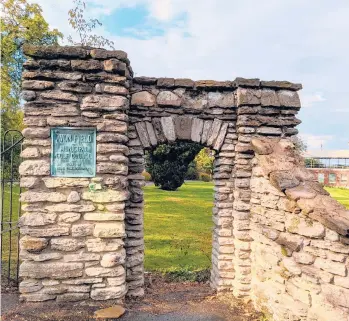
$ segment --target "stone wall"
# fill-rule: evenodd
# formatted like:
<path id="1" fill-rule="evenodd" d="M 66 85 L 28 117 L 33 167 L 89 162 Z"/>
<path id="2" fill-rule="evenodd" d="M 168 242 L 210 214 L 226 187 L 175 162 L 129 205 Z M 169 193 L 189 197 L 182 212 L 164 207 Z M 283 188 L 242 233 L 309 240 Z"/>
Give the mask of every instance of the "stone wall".
<path id="1" fill-rule="evenodd" d="M 24 109 L 26 127 L 23 131 L 24 139 L 22 156 L 24 160 L 20 166 L 21 185 L 26 191 L 21 194 L 22 214 L 20 221 L 21 245 L 20 257 L 22 261 L 19 272 L 23 280 L 20 284 L 21 298 L 30 301 L 41 301 L 53 299 L 60 301 L 70 301 L 90 299 L 99 300 L 123 298 L 127 290 L 126 282 L 124 241 L 125 235 L 125 202 L 128 198 L 127 180 L 128 168 L 127 126 L 128 128 L 129 89 L 132 72 L 126 53 L 119 51 L 92 50 L 76 47 L 26 47 L 26 55 L 32 58 L 26 61 L 23 76 L 23 99 L 27 100 Z M 93 127 L 97 129 L 97 176 L 92 178 L 63 178 L 50 176 L 50 156 L 51 150 L 50 127 Z"/>
<path id="2" fill-rule="evenodd" d="M 142 296 L 144 292 L 143 187 L 144 151 L 161 143 L 181 140 L 198 142 L 216 151 L 214 167 L 215 199 L 213 209 L 213 240 L 211 285 L 219 291 L 232 291 L 238 297 L 251 295 L 252 265 L 251 250 L 253 242 L 250 223 L 251 192 L 250 183 L 254 154 L 251 144 L 252 137 L 286 137 L 298 133 L 294 127 L 300 122 L 295 116 L 301 106 L 297 92 L 302 85 L 283 82 L 238 78 L 233 81 L 222 81 L 140 77 L 134 77 L 126 52 L 88 48 L 72 47 L 28 47 L 24 50 L 28 58 L 23 75 L 23 97 L 27 102 L 24 107 L 25 119 L 23 162 L 20 168 L 22 187 L 28 190 L 21 195 L 23 215 L 21 221 L 21 260 L 20 274 L 23 279 L 20 288 L 23 299 L 33 301 L 56 299 L 60 301 L 69 300 L 123 298 L 126 293 L 132 296 Z M 97 176 L 89 179 L 50 177 L 50 157 L 51 151 L 50 128 L 59 127 L 93 127 L 97 129 Z"/>
<path id="3" fill-rule="evenodd" d="M 317 181 L 312 172 L 305 168 L 292 143 L 287 139 L 252 139 L 252 145 L 256 154 L 251 182 L 251 224 L 252 234 L 252 297 L 257 309 L 266 311 L 275 320 L 294 320 L 349 321 L 349 211 L 329 196 Z"/>

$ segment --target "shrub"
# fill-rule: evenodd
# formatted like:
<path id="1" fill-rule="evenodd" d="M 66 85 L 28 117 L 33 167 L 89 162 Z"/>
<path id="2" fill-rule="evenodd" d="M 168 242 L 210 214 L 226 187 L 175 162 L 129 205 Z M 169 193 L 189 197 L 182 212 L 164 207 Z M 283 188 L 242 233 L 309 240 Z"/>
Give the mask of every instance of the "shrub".
<path id="1" fill-rule="evenodd" d="M 142 174 L 145 179 L 145 181 L 151 181 L 152 179 L 151 175 L 147 172 L 145 171 L 143 171 Z"/>
<path id="2" fill-rule="evenodd" d="M 161 189 L 166 190 L 171 190 L 173 191 L 180 187 L 183 183 L 188 169 L 189 164 L 193 161 L 197 153 L 201 150 L 202 146 L 196 143 L 178 142 L 179 143 L 168 145 L 170 144 L 164 144 L 160 145 L 153 150 L 149 151 L 146 160 L 147 166 L 147 170 L 151 175 L 156 186 L 160 186 Z"/>
<path id="3" fill-rule="evenodd" d="M 206 182 L 210 182 L 211 180 L 211 176 L 208 174 L 204 173 L 200 173 L 199 176 L 201 181 Z"/>
<path id="4" fill-rule="evenodd" d="M 198 174 L 195 164 L 195 162 L 191 162 L 189 165 L 188 169 L 185 176 L 185 179 L 190 180 L 197 180 L 198 178 Z"/>

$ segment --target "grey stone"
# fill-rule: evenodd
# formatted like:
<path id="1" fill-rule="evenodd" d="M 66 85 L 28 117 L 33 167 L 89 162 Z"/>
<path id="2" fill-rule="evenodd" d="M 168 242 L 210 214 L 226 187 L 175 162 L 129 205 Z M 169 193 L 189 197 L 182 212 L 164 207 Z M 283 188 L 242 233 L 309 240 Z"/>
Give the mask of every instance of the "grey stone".
<path id="1" fill-rule="evenodd" d="M 39 252 L 46 248 L 48 244 L 48 240 L 44 238 L 39 238 L 27 236 L 25 236 L 20 239 L 20 248 L 29 251 L 27 252 L 35 253 Z"/>
<path id="2" fill-rule="evenodd" d="M 80 93 L 91 93 L 92 91 L 92 86 L 88 84 L 82 82 L 70 81 L 63 81 L 58 84 L 58 88 L 62 90 L 63 91 L 70 91 Z"/>
<path id="3" fill-rule="evenodd" d="M 66 251 L 75 251 L 84 247 L 85 245 L 86 244 L 82 241 L 77 239 L 71 238 L 54 238 L 50 240 L 51 248 L 51 249 L 55 250 Z"/>
<path id="4" fill-rule="evenodd" d="M 139 138 L 142 144 L 145 148 L 149 148 L 150 147 L 150 143 L 147 131 L 146 124 L 145 122 L 137 122 L 135 125 L 138 135 Z"/>
<path id="5" fill-rule="evenodd" d="M 24 280 L 20 283 L 19 288 L 19 292 L 22 293 L 29 293 L 38 291 L 43 288 L 43 286 L 41 282 L 37 280 L 33 280 L 29 279 L 28 280 Z"/>
<path id="6" fill-rule="evenodd" d="M 70 232 L 69 226 L 48 226 L 44 228 L 29 228 L 25 226 L 20 228 L 20 232 L 25 235 L 27 235 L 35 237 L 45 237 L 60 236 L 69 235 L 69 230 Z"/>
<path id="7" fill-rule="evenodd" d="M 90 267 L 85 269 L 85 272 L 87 276 L 98 277 L 117 277 L 125 274 L 125 270 L 123 266 L 119 265 L 119 266 L 109 268 L 101 267 Z"/>
<path id="8" fill-rule="evenodd" d="M 26 80 L 22 82 L 22 88 L 24 89 L 28 89 L 41 90 L 50 89 L 54 88 L 54 82 L 50 81 L 31 80 Z"/>
<path id="9" fill-rule="evenodd" d="M 78 97 L 76 95 L 69 93 L 57 90 L 53 90 L 49 91 L 45 91 L 41 93 L 41 97 L 45 99 L 62 100 L 68 101 L 72 101 L 76 102 L 78 101 Z"/>
<path id="10" fill-rule="evenodd" d="M 128 107 L 128 101 L 126 97 L 120 96 L 114 95 L 116 96 L 93 95 L 90 95 L 83 98 L 81 106 L 81 110 L 96 110 L 115 111 L 122 110 Z"/>
<path id="11" fill-rule="evenodd" d="M 170 106 L 174 106 L 179 107 L 181 104 L 181 98 L 172 92 L 170 91 L 163 91 L 159 93 L 157 97 L 157 102 L 159 105 Z"/>
<path id="12" fill-rule="evenodd" d="M 213 147 L 214 150 L 219 151 L 221 148 L 223 144 L 226 134 L 228 127 L 228 123 L 223 123 L 221 127 L 217 137 L 215 143 Z"/>
<path id="13" fill-rule="evenodd" d="M 121 237 L 121 238 L 125 236 L 125 227 L 123 223 L 121 222 L 115 222 L 111 223 L 107 222 L 109 223 L 96 223 L 93 233 L 94 236 L 100 238 L 116 238 Z"/>
<path id="14" fill-rule="evenodd" d="M 78 277 L 82 276 L 83 268 L 83 263 L 74 263 L 52 262 L 45 262 L 37 263 L 26 261 L 20 265 L 19 273 L 21 277 L 26 277 L 38 279 L 48 278 L 57 279 L 64 279 L 74 277 Z"/>
<path id="15" fill-rule="evenodd" d="M 152 123 L 148 122 L 145 122 L 148 136 L 150 144 L 154 147 L 157 146 L 158 141 L 157 140 L 155 131 L 153 126 Z"/>
<path id="16" fill-rule="evenodd" d="M 201 140 L 201 144 L 206 144 L 208 137 L 208 135 L 211 130 L 212 124 L 213 122 L 210 120 L 206 120 L 204 123 L 202 133 Z"/>
<path id="17" fill-rule="evenodd" d="M 100 61 L 96 60 L 72 60 L 71 62 L 71 66 L 74 71 L 101 71 L 102 69 L 102 65 Z"/>
<path id="18" fill-rule="evenodd" d="M 44 160 L 26 160 L 21 163 L 19 167 L 19 173 L 24 176 L 40 176 L 49 175 L 50 173 L 50 164 L 48 161 Z"/>
<path id="19" fill-rule="evenodd" d="M 156 137 L 159 143 L 162 143 L 166 141 L 166 138 L 162 129 L 161 121 L 162 120 L 158 118 L 154 118 L 153 117 L 152 122 L 154 129 Z"/>
<path id="20" fill-rule="evenodd" d="M 299 108 L 301 107 L 300 102 L 300 100 L 297 92 L 293 91 L 284 90 L 280 90 L 279 92 L 278 90 L 278 97 L 280 102 L 280 106 L 287 107 Z"/>
<path id="21" fill-rule="evenodd" d="M 198 118 L 193 118 L 192 125 L 191 135 L 191 139 L 192 141 L 200 143 L 203 129 L 204 123 L 204 122 L 202 119 Z"/>
<path id="22" fill-rule="evenodd" d="M 96 288 L 91 290 L 91 298 L 94 300 L 100 300 L 117 299 L 122 297 L 126 294 L 127 290 L 125 285 L 119 285 L 121 286 L 117 286 L 102 288 Z"/>
<path id="23" fill-rule="evenodd" d="M 215 118 L 213 122 L 209 132 L 208 133 L 207 140 L 206 144 L 209 146 L 212 146 L 215 142 L 220 130 L 222 123 L 222 121 L 216 118 Z"/>
<path id="24" fill-rule="evenodd" d="M 162 117 L 161 119 L 162 131 L 169 142 L 173 142 L 176 140 L 176 136 L 174 124 L 173 119 L 172 117 Z"/>
<path id="25" fill-rule="evenodd" d="M 88 236 L 93 234 L 94 225 L 92 224 L 77 224 L 72 226 L 72 230 L 71 232 L 73 237 L 79 237 Z"/>
<path id="26" fill-rule="evenodd" d="M 176 136 L 178 139 L 189 140 L 191 139 L 192 123 L 192 118 L 185 116 L 179 116 L 175 118 L 174 117 L 174 122 L 175 126 Z"/>
<path id="27" fill-rule="evenodd" d="M 75 191 L 71 191 L 67 198 L 67 202 L 70 203 L 75 203 L 79 201 L 80 201 L 80 197 L 79 193 Z"/>

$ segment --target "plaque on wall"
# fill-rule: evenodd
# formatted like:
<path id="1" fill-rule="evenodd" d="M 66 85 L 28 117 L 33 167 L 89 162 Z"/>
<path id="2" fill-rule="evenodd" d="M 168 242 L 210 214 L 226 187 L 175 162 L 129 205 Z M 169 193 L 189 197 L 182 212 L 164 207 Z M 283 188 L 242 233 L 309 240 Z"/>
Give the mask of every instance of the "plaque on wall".
<path id="1" fill-rule="evenodd" d="M 73 128 L 57 127 L 51 129 L 51 176 L 66 177 L 94 177 L 96 174 L 96 128 Z"/>

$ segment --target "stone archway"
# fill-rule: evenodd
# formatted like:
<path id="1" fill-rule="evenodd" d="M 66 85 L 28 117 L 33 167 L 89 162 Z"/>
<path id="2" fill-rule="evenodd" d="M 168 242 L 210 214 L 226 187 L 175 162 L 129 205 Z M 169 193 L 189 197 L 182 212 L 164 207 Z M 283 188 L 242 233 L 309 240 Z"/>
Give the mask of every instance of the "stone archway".
<path id="1" fill-rule="evenodd" d="M 122 298 L 126 295 L 143 295 L 143 198 L 142 189 L 143 151 L 163 141 L 171 142 L 180 139 L 202 143 L 218 151 L 215 163 L 215 189 L 212 284 L 217 290 L 233 291 L 236 296 L 249 296 L 251 284 L 251 245 L 252 241 L 250 223 L 251 192 L 250 185 L 254 154 L 250 142 L 253 137 L 266 136 L 292 136 L 298 132 L 294 127 L 300 122 L 295 116 L 300 107 L 297 91 L 302 87 L 293 83 L 238 78 L 233 81 L 222 81 L 163 78 L 134 77 L 126 52 L 76 47 L 40 47 L 30 46 L 25 48 L 25 54 L 29 57 L 24 66 L 23 89 L 25 121 L 23 161 L 20 167 L 21 186 L 28 190 L 21 195 L 23 214 L 21 220 L 21 259 L 20 275 L 23 279 L 20 289 L 23 299 L 30 301 L 58 300 L 63 301 L 94 299 L 101 300 Z M 87 177 L 54 177 L 50 171 L 50 157 L 53 152 L 50 133 L 56 127 L 67 127 L 71 129 L 92 128 L 96 134 L 96 175 Z"/>

